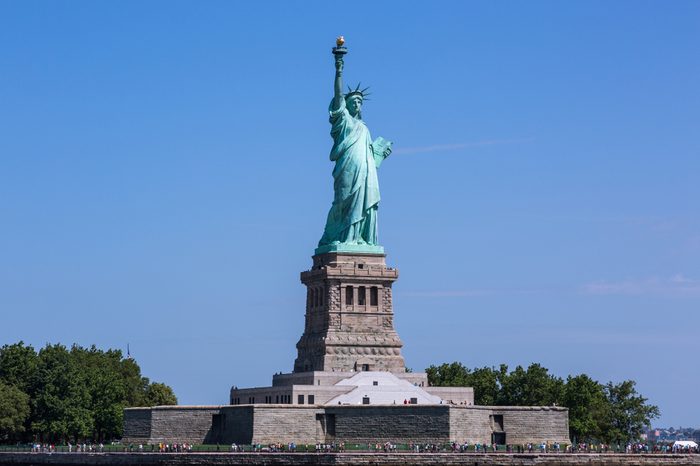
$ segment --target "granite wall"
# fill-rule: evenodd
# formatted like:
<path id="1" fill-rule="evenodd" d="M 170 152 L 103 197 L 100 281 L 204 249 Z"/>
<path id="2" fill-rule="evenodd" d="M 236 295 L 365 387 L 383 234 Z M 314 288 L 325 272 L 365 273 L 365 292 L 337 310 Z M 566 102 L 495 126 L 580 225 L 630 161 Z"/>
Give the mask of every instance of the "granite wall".
<path id="1" fill-rule="evenodd" d="M 228 444 L 232 443 L 245 444 L 259 443 L 266 444 L 281 442 L 287 443 L 292 442 L 301 443 L 316 442 L 319 435 L 319 421 L 316 414 L 322 414 L 324 409 L 312 406 L 278 405 L 244 405 L 226 407 L 221 410 L 223 429 L 213 433 L 220 443 Z"/>
<path id="2" fill-rule="evenodd" d="M 254 411 L 254 405 L 245 405 L 243 406 L 231 406 L 222 408 L 221 413 L 223 416 L 223 427 L 218 433 L 218 437 L 219 443 L 229 444 L 233 443 L 242 444 L 253 444 L 254 420 L 255 416 Z"/>
<path id="3" fill-rule="evenodd" d="M 493 414 L 502 414 L 507 443 L 516 444 L 551 442 L 569 443 L 568 409 L 560 407 L 492 407 Z"/>
<path id="4" fill-rule="evenodd" d="M 174 442 L 181 443 L 185 442 L 192 443 L 216 443 L 214 428 L 215 415 L 220 414 L 221 406 L 160 406 L 148 408 L 128 408 L 124 410 L 124 442 L 143 443 Z"/>
<path id="5" fill-rule="evenodd" d="M 351 443 L 374 443 L 378 441 L 387 441 L 399 443 L 413 442 L 428 443 L 449 441 L 450 435 L 449 406 L 412 405 L 380 406 L 361 406 L 342 406 L 325 408 L 326 415 L 334 425 L 334 433 L 331 429 L 329 437 L 339 441 L 343 441 Z"/>
<path id="6" fill-rule="evenodd" d="M 449 442 L 490 443 L 494 441 L 493 433 L 501 436 L 500 443 L 518 444 L 548 442 L 568 443 L 568 410 L 560 407 L 496 407 L 437 405 L 358 405 L 348 406 L 268 405 L 257 405 L 133 408 L 126 409 L 124 441 L 135 443 L 173 442 L 239 444 L 289 442 L 308 443 L 342 441 L 352 443 L 394 442 L 399 443 L 444 443 Z"/>
<path id="7" fill-rule="evenodd" d="M 130 439 L 132 438 L 138 441 L 148 442 L 151 437 L 151 430 L 152 408 L 128 408 L 124 410 L 123 424 L 124 426 L 124 436 Z"/>
<path id="8" fill-rule="evenodd" d="M 510 444 L 519 444 L 549 442 L 570 443 L 568 421 L 568 409 L 560 407 L 495 407 L 473 406 L 450 406 L 450 419 L 451 437 L 453 441 L 475 443 L 493 443 L 492 433 L 497 432 L 504 433 L 505 437 L 502 442 Z"/>
<path id="9" fill-rule="evenodd" d="M 450 407 L 450 440 L 461 443 L 468 442 L 471 444 L 480 443 L 490 443 L 493 430 L 490 423 L 491 408 L 487 407 L 473 406 L 469 407 Z"/>

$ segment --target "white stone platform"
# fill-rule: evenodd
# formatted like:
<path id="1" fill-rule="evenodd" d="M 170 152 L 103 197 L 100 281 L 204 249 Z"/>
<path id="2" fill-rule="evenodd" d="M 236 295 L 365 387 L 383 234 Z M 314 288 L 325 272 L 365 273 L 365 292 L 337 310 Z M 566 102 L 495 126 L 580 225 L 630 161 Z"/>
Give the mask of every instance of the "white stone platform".
<path id="1" fill-rule="evenodd" d="M 472 405 L 474 400 L 473 389 L 469 387 L 428 387 L 426 373 L 393 373 L 381 371 L 343 372 L 314 371 L 288 374 L 275 374 L 272 387 L 261 387 L 240 389 L 236 387 L 231 388 L 230 405 L 251 404 L 340 405 L 352 405 L 369 404 L 374 405 L 403 404 L 405 399 L 411 404 L 440 405 L 438 404 Z"/>

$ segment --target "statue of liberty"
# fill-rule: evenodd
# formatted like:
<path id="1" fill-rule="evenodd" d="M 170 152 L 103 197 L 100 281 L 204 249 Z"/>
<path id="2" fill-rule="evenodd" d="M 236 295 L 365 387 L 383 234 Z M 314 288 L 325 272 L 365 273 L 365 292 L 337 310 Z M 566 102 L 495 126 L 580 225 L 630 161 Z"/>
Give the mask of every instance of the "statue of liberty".
<path id="1" fill-rule="evenodd" d="M 391 153 L 391 143 L 380 137 L 372 141 L 369 130 L 363 121 L 361 112 L 362 106 L 368 95 L 367 88 L 361 90 L 359 84 L 353 91 L 350 87 L 344 95 L 342 77 L 344 61 L 342 56 L 348 51 L 343 45 L 344 41 L 341 35 L 337 41 L 337 46 L 333 50 L 335 57 L 335 73 L 334 96 L 329 108 L 331 128 L 331 133 L 334 143 L 330 153 L 330 160 L 336 164 L 333 171 L 334 185 L 334 199 L 328 215 L 323 235 L 315 254 L 333 251 L 383 253 L 383 248 L 378 245 L 377 232 L 377 213 L 380 196 L 377 173 L 377 169 L 385 158 Z"/>

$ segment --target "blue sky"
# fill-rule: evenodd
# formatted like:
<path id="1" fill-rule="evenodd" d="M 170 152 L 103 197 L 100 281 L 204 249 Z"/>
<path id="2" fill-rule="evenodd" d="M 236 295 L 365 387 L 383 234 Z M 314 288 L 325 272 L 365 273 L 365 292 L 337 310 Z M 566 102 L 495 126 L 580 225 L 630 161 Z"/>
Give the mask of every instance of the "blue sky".
<path id="1" fill-rule="evenodd" d="M 395 152 L 381 167 L 380 241 L 401 275 L 395 286 L 395 318 L 408 366 L 418 371 L 432 364 L 458 360 L 471 367 L 539 362 L 561 376 L 584 372 L 603 382 L 636 379 L 639 391 L 662 409 L 659 425 L 700 425 L 698 355 L 700 318 L 700 96 L 699 85 L 700 3 L 648 1 L 375 3 L 151 2 L 0 2 L 0 344 L 23 340 L 38 347 L 48 342 L 130 348 L 148 377 L 172 385 L 183 404 L 226 403 L 230 386 L 266 386 L 274 372 L 291 370 L 303 324 L 305 292 L 297 274 L 309 267 L 332 197 L 328 104 L 332 95 L 334 38 L 343 33 L 349 48 L 344 71 L 348 82 L 370 85 L 373 94 L 362 113 L 373 135 L 393 140 Z"/>

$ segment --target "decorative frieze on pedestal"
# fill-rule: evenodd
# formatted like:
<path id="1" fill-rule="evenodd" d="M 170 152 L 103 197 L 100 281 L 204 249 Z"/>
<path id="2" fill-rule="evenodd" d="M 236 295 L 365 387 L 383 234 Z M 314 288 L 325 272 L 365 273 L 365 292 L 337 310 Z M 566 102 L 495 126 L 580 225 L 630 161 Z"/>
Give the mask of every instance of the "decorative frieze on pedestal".
<path id="1" fill-rule="evenodd" d="M 298 355 L 294 365 L 294 372 L 323 371 L 374 371 L 405 372 L 405 364 L 401 352 L 402 343 L 393 326 L 393 312 L 391 294 L 392 283 L 398 279 L 398 270 L 386 266 L 384 254 L 330 252 L 313 256 L 313 269 L 301 273 L 301 280 L 307 287 L 305 330 L 297 345 Z"/>

